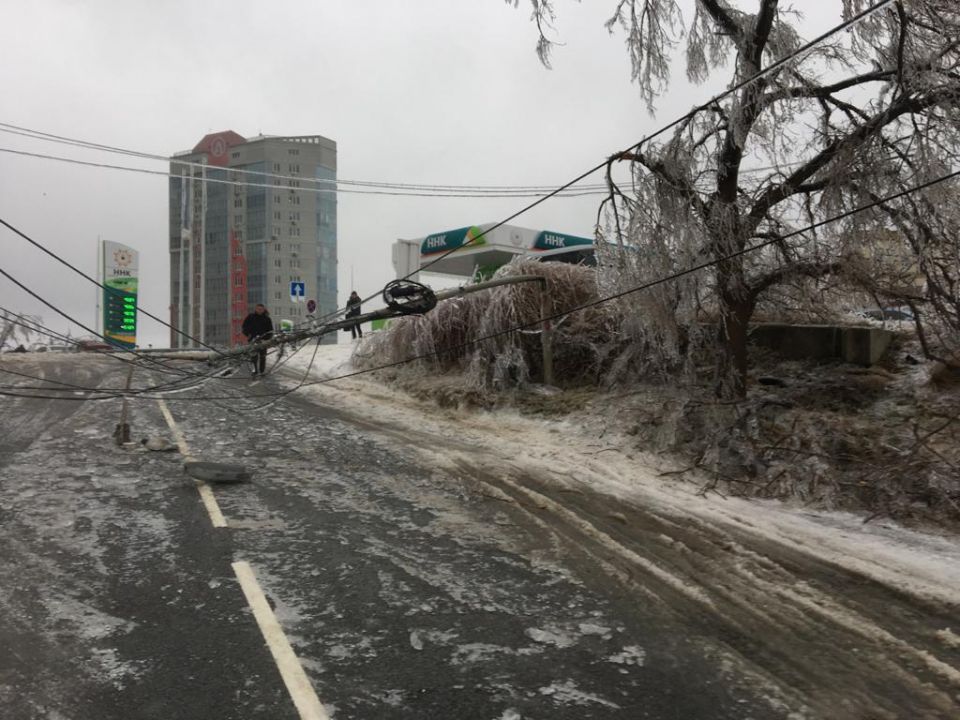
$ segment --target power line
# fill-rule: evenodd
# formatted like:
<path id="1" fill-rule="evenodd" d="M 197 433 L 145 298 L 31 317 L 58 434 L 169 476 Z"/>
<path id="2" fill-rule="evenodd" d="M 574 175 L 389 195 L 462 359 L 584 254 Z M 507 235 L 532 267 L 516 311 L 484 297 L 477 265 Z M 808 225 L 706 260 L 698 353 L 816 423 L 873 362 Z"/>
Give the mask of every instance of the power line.
<path id="1" fill-rule="evenodd" d="M 0 274 L 7 278 L 11 282 L 43 304 L 72 323 L 101 339 L 108 341 L 108 338 L 85 325 L 54 305 L 24 284 L 19 281 L 1 267 Z M 183 375 L 197 375 L 181 370 L 172 368 L 149 356 L 127 348 L 117 348 L 122 352 L 132 355 L 144 362 L 148 362 L 168 373 Z M 139 365 L 139 364 L 124 357 L 118 356 L 112 352 L 107 355 L 128 364 Z"/>
<path id="2" fill-rule="evenodd" d="M 206 381 L 183 378 L 170 381 L 143 388 L 114 388 L 92 387 L 24 373 L 0 366 L 0 372 L 36 381 L 55 385 L 60 387 L 34 387 L 18 385 L 4 387 L 11 390 L 26 389 L 67 392 L 97 393 L 116 398 L 123 397 L 133 397 L 143 393 L 160 391 L 169 392 L 198 387 Z M 188 381 L 192 384 L 177 389 L 178 384 Z M 213 378 L 211 373 L 207 378 Z"/>
<path id="3" fill-rule="evenodd" d="M 0 372 L 19 376 L 37 381 L 61 385 L 90 393 L 110 393 L 110 397 L 134 396 L 143 392 L 165 391 L 170 392 L 198 387 L 210 379 L 228 379 L 222 376 L 223 370 L 216 369 L 206 373 L 190 373 L 164 383 L 144 388 L 109 388 L 82 386 L 10 370 L 5 367 L 0 367 Z M 134 361 L 126 361 L 115 355 L 113 350 L 108 351 L 100 349 L 87 350 L 81 341 L 57 332 L 37 321 L 21 322 L 8 317 L 5 320 L 22 326 L 36 332 L 75 346 L 79 349 L 88 352 L 93 352 L 130 363 L 137 367 L 144 367 L 141 363 Z M 13 315 L 12 311 L 0 307 L 0 311 Z M 57 390 L 57 388 L 38 388 L 36 389 Z"/>
<path id="4" fill-rule="evenodd" d="M 476 243 L 489 233 L 543 203 L 608 165 L 614 158 L 636 151 L 642 146 L 691 118 L 698 113 L 717 105 L 719 101 L 778 70 L 793 59 L 805 53 L 827 38 L 860 22 L 879 10 L 894 2 L 894 0 L 882 0 L 828 30 L 757 73 L 737 83 L 650 134 L 628 148 L 612 155 L 609 159 L 602 162 L 502 220 L 494 224 L 461 246 L 447 250 L 426 264 L 404 276 L 401 280 L 409 279 L 413 274 L 424 271 L 457 251 Z M 323 320 L 343 312 L 342 308 L 321 318 Z M 361 301 L 367 302 L 377 295 L 373 294 Z"/>
<path id="5" fill-rule="evenodd" d="M 170 381 L 146 388 L 129 390 L 125 388 L 93 388 L 65 383 L 50 379 L 13 371 L 6 368 L 0 368 L 0 372 L 17 375 L 40 382 L 46 382 L 64 385 L 88 392 L 111 392 L 115 397 L 135 395 L 139 392 L 147 391 L 166 390 L 170 391 L 178 390 L 177 385 L 183 383 L 192 382 L 194 386 L 198 386 L 213 378 L 227 379 L 219 375 L 223 370 L 214 370 L 208 373 L 191 373 Z M 85 352 L 109 356 L 118 360 L 123 360 L 114 354 L 114 350 L 105 350 L 97 348 L 89 349 L 85 347 L 82 341 L 70 337 L 56 331 L 37 321 L 27 319 L 1 306 L 0 311 L 8 314 L 4 321 L 19 325 L 39 334 L 47 336 L 74 346 Z M 134 366 L 142 367 L 141 363 L 131 361 Z M 190 385 L 185 385 L 182 389 L 189 389 Z M 9 316 L 16 316 L 18 320 Z"/>
<path id="6" fill-rule="evenodd" d="M 831 224 L 897 199 L 960 176 L 960 169 L 938 177 L 806 226 L 777 238 L 764 241 L 654 280 L 599 299 L 557 312 L 547 317 L 516 325 L 451 346 L 373 367 L 308 382 L 301 380 L 295 387 L 277 392 L 243 396 L 248 399 L 269 398 L 274 400 L 257 408 L 265 406 L 304 387 L 328 383 L 395 367 L 424 359 L 452 353 L 488 340 L 538 325 L 545 321 L 558 320 L 574 313 L 670 282 L 718 264 L 802 235 L 825 225 Z M 238 396 L 212 397 L 193 397 L 167 398 L 173 400 L 198 402 L 220 400 L 236 400 Z"/>
<path id="7" fill-rule="evenodd" d="M 734 258 L 751 253 L 838 221 L 932 186 L 960 176 L 960 169 L 920 184 L 812 224 L 774 239 L 768 240 L 748 246 L 743 249 L 688 268 L 683 270 L 602 298 L 554 313 L 548 317 L 517 325 L 449 347 L 410 357 L 401 360 L 324 379 L 298 384 L 294 390 L 313 385 L 322 384 L 395 367 L 412 362 L 454 352 L 491 339 L 537 325 L 545 321 L 556 320 L 577 312 L 670 282 Z"/>
<path id="8" fill-rule="evenodd" d="M 86 279 L 101 288 L 112 292 L 112 289 L 102 285 L 65 260 L 5 221 L 0 217 L 0 223 L 46 253 Z M 63 312 L 31 290 L 1 269 L 1 273 L 24 290 L 65 318 L 98 337 L 107 340 L 104 336 L 97 333 Z M 194 341 L 218 354 L 223 355 L 221 351 L 200 341 L 170 325 L 161 319 L 138 307 L 139 311 L 177 332 L 182 336 Z M 171 368 L 167 372 L 173 372 L 190 377 L 197 377 L 207 379 L 215 375 L 207 375 L 179 370 L 175 371 Z M 135 356 L 165 368 L 169 367 L 165 363 L 161 363 L 148 355 L 132 352 Z M 130 362 L 113 354 L 113 351 L 99 351 L 124 362 Z M 69 338 L 63 338 L 68 342 L 81 348 L 82 344 Z M 39 322 L 35 324 L 40 327 L 44 327 Z"/>
<path id="9" fill-rule="evenodd" d="M 38 399 L 56 399 L 80 401 L 87 400 L 105 400 L 121 398 L 174 399 L 170 394 L 200 388 L 212 379 L 224 380 L 229 378 L 221 376 L 222 370 L 217 369 L 205 374 L 196 374 L 141 388 L 95 388 L 67 383 L 10 370 L 4 367 L 0 367 L 1 372 L 43 382 L 53 383 L 75 389 L 75 396 L 84 393 L 83 397 L 54 396 L 18 391 L 22 388 L 39 390 L 68 392 L 66 389 L 45 387 L 33 388 L 26 386 L 0 386 L 5 389 L 18 392 L 0 392 L 0 395 Z M 201 399 L 213 401 L 220 399 L 236 400 L 244 396 L 233 395 L 222 398 L 210 397 Z M 160 395 L 147 395 L 156 392 L 165 393 Z M 234 408 L 223 408 L 233 413 Z M 136 362 L 135 366 L 140 367 Z"/>
<path id="10" fill-rule="evenodd" d="M 408 183 L 381 181 L 317 178 L 252 170 L 242 167 L 220 167 L 171 157 L 87 141 L 0 122 L 0 132 L 21 136 L 33 139 L 123 155 L 171 163 L 177 165 L 204 170 L 217 169 L 236 174 L 249 175 L 259 178 L 274 179 L 312 183 L 319 185 L 348 185 L 352 186 L 400 189 L 443 191 L 469 191 L 479 193 L 545 192 L 552 189 L 554 185 L 484 185 L 472 184 L 468 185 L 419 183 Z M 603 190 L 606 185 L 596 184 L 581 189 Z M 174 177 L 180 176 L 170 173 Z"/>
<path id="11" fill-rule="evenodd" d="M 223 375 L 223 369 L 214 369 L 206 373 L 181 372 L 182 376 L 167 382 L 143 388 L 93 388 L 65 383 L 79 391 L 103 395 L 91 399 L 106 399 L 120 397 L 133 397 L 150 392 L 180 392 L 200 387 L 213 379 L 224 381 L 232 378 Z M 11 320 L 17 324 L 66 342 L 88 352 L 95 352 L 127 363 L 137 367 L 145 367 L 142 363 L 126 360 L 115 355 L 113 350 L 108 351 L 100 349 L 88 350 L 84 348 L 82 342 L 56 332 L 39 322 L 31 321 L 32 325 Z M 49 379 L 12 371 L 0 367 L 0 371 L 43 382 L 58 382 Z M 16 314 L 4 308 L 0 307 L 0 311 L 10 314 Z M 42 390 L 54 391 L 59 388 L 35 388 Z M 147 355 L 144 357 L 156 362 L 154 358 Z M 44 299 L 38 298 L 51 307 Z"/>
<path id="12" fill-rule="evenodd" d="M 266 183 L 260 183 L 211 177 L 209 171 L 233 172 L 233 169 L 207 166 L 208 172 L 201 182 L 240 187 L 292 190 L 309 193 L 334 195 L 344 193 L 348 194 L 408 197 L 492 199 L 538 197 L 546 196 L 547 192 L 504 192 L 499 194 L 470 192 L 441 192 L 349 189 L 341 188 L 290 187 Z M 182 176 L 172 172 L 89 161 L 0 147 L 0 152 L 21 156 L 49 160 L 90 167 L 116 170 L 177 179 Z M 576 197 L 603 194 L 604 190 L 597 189 L 580 192 L 563 193 L 562 197 Z M 297 181 L 302 181 L 303 177 L 296 177 Z M 558 194 L 554 191 L 550 196 Z"/>
<path id="13" fill-rule="evenodd" d="M 38 334 L 43 335 L 75 347 L 80 351 L 105 355 L 120 360 L 122 359 L 114 355 L 114 350 L 106 350 L 99 348 L 85 348 L 83 341 L 58 332 L 37 321 L 30 320 L 7 309 L 0 307 L 0 311 L 7 313 L 7 317 L 3 318 L 4 321 L 18 325 Z M 11 371 L 5 368 L 0 368 L 0 372 L 5 372 L 44 382 L 57 382 L 49 379 Z M 176 384 L 179 380 L 175 380 L 158 387 L 163 387 Z M 88 388 L 84 388 L 90 392 L 104 390 L 101 388 Z M 132 361 L 135 366 L 141 365 Z"/>
<path id="14" fill-rule="evenodd" d="M 32 332 L 63 342 L 73 343 L 73 339 L 56 332 L 33 320 L 28 316 L 16 313 L 0 306 L 0 311 L 6 315 L 0 318 L 3 322 L 10 323 L 24 328 Z"/>
<path id="15" fill-rule="evenodd" d="M 743 80 L 645 137 L 618 155 L 632 152 L 698 113 L 708 109 L 722 99 L 769 75 L 829 37 L 858 23 L 875 12 L 890 4 L 894 0 L 882 0 L 834 27 L 750 77 Z M 545 194 L 515 213 L 491 226 L 463 245 L 449 250 L 413 272 L 423 271 L 456 251 L 474 243 L 489 233 L 551 198 L 560 195 L 566 190 L 608 164 L 609 160 L 601 163 L 561 186 Z M 68 159 L 0 148 L 0 151 L 29 156 L 61 160 L 84 165 L 170 176 L 170 173 Z M 392 192 L 351 190 L 346 192 L 373 194 L 401 194 Z M 240 184 L 233 181 L 206 177 L 204 180 L 229 184 Z M 313 192 L 338 192 L 319 188 L 298 188 Z M 376 296 L 371 295 L 362 302 L 366 302 Z M 275 187 L 272 185 L 262 185 L 262 187 Z M 330 315 L 341 313 L 340 309 Z M 128 152 L 117 148 L 110 149 Z M 414 273 L 409 273 L 404 280 Z M 103 145 L 101 149 L 109 149 Z"/>
<path id="16" fill-rule="evenodd" d="M 17 228 L 2 218 L 0 218 L 0 224 L 16 234 L 60 263 L 103 290 L 109 293 L 117 293 L 114 289 L 102 284 L 60 256 L 33 239 Z M 137 303 L 138 312 L 158 322 L 162 325 L 172 330 L 182 337 L 192 341 L 218 354 L 222 354 L 219 350 L 184 332 L 144 309 Z"/>
<path id="17" fill-rule="evenodd" d="M 180 177 L 172 173 L 100 163 L 96 163 L 36 153 L 0 148 L 0 152 L 6 152 L 23 156 L 43 158 L 88 166 L 136 172 L 173 177 Z M 89 281 L 108 291 L 108 289 L 4 220 L 0 218 L 0 223 L 66 266 L 75 271 Z M 210 350 L 219 353 L 220 351 L 193 337 L 138 306 L 138 311 L 151 318 L 180 335 Z M 271 188 L 276 186 L 268 184 L 245 183 L 206 176 L 203 181 L 233 185 Z M 375 193 L 371 191 L 344 191 L 368 194 L 407 195 L 411 193 Z M 326 190 L 311 188 L 297 188 L 297 190 L 320 192 L 339 192 L 336 190 Z M 130 154 L 138 154 L 107 146 L 99 146 L 103 149 Z M 574 193 L 569 196 L 579 196 L 597 194 L 593 192 Z M 539 196 L 541 194 L 536 193 L 529 195 L 520 195 L 512 194 L 505 197 Z M 444 197 L 478 197 L 474 195 L 448 195 Z M 429 193 L 415 193 L 419 195 L 437 196 Z M 330 315 L 339 314 L 338 309 Z M 67 138 L 61 138 L 65 143 Z"/>
<path id="18" fill-rule="evenodd" d="M 15 371 L 5 367 L 0 367 L 0 372 L 61 387 L 35 387 L 19 385 L 3 387 L 10 390 L 29 389 L 36 390 L 96 394 L 101 396 L 105 399 L 110 398 L 133 397 L 150 392 L 172 392 L 199 387 L 209 379 L 213 379 L 213 374 L 201 376 L 205 379 L 182 378 L 142 388 L 117 388 L 91 387 Z M 182 383 L 190 383 L 179 387 Z"/>
<path id="19" fill-rule="evenodd" d="M 735 258 L 757 251 L 841 220 L 927 188 L 960 176 L 960 169 L 923 183 L 876 200 L 866 205 L 860 206 L 778 237 L 748 246 L 743 249 L 685 269 L 657 279 L 553 314 L 547 317 L 514 326 L 453 346 L 415 356 L 391 363 L 338 376 L 301 384 L 303 386 L 321 384 L 394 367 L 411 362 L 453 352 L 500 336 L 528 328 L 546 321 L 558 320 L 571 314 L 667 283 Z"/>
<path id="20" fill-rule="evenodd" d="M 650 134 L 631 146 L 612 157 L 634 152 L 652 140 L 697 114 L 715 105 L 722 99 L 754 83 L 781 68 L 794 58 L 808 51 L 827 38 L 858 23 L 878 10 L 890 4 L 893 0 L 882 0 L 847 20 L 837 25 L 755 74 L 743 80 Z M 609 161 L 604 161 L 515 213 L 482 232 L 473 242 L 526 212 L 606 166 Z M 418 272 L 434 264 L 459 248 L 455 248 L 438 257 L 426 266 L 420 268 Z"/>
<path id="21" fill-rule="evenodd" d="M 297 175 L 287 175 L 250 170 L 240 167 L 222 167 L 167 158 L 163 156 L 77 140 L 0 122 L 0 131 L 29 138 L 159 161 L 168 161 L 181 165 L 232 174 L 252 175 L 256 177 L 337 186 L 342 185 L 394 189 L 404 192 L 382 194 L 398 196 L 493 198 L 538 197 L 552 190 L 555 185 L 459 185 L 346 180 L 340 179 L 313 178 Z M 94 167 L 144 173 L 178 179 L 184 176 L 171 171 L 160 171 L 86 161 L 41 153 L 36 153 L 8 148 L 0 148 L 2 152 Z M 244 187 L 268 188 L 332 194 L 336 192 L 361 192 L 338 188 L 313 188 L 293 187 L 271 183 L 258 183 L 236 180 L 231 181 L 191 174 L 192 180 Z M 607 193 L 606 183 L 578 184 L 577 192 L 563 193 L 563 197 L 575 197 Z M 741 169 L 741 175 L 793 167 L 801 163 L 784 163 Z"/>

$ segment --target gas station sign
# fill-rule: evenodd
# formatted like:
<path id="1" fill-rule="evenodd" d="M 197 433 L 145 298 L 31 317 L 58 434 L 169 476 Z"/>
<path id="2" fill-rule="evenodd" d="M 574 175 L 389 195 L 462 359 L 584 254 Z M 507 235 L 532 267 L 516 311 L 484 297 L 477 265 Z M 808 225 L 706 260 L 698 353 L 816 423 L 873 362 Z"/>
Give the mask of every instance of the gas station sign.
<path id="1" fill-rule="evenodd" d="M 138 252 L 130 247 L 110 241 L 103 241 L 102 253 L 103 263 L 101 278 L 103 278 L 103 334 L 106 341 L 123 348 L 133 348 L 136 344 L 138 276 Z"/>

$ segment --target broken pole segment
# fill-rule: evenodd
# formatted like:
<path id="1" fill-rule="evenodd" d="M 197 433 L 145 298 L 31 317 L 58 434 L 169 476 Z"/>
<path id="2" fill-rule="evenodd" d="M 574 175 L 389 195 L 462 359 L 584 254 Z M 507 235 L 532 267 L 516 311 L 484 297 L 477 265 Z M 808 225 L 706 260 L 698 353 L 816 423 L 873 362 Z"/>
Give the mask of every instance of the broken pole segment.
<path id="1" fill-rule="evenodd" d="M 201 461 L 189 461 L 184 464 L 184 469 L 187 474 L 197 480 L 210 483 L 237 483 L 246 481 L 250 479 L 250 474 L 244 465 Z"/>

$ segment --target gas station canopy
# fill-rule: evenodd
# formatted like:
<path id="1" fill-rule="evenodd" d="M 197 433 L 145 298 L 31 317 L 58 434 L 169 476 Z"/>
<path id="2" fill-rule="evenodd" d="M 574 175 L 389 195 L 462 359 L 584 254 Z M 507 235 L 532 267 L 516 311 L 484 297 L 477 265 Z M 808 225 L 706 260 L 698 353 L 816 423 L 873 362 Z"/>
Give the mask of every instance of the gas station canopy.
<path id="1" fill-rule="evenodd" d="M 399 277 L 425 268 L 427 272 L 471 278 L 477 275 L 486 275 L 518 256 L 533 256 L 571 262 L 592 262 L 595 240 L 547 230 L 537 230 L 506 225 L 493 229 L 493 222 L 434 233 L 420 239 L 396 241 L 392 258 Z"/>

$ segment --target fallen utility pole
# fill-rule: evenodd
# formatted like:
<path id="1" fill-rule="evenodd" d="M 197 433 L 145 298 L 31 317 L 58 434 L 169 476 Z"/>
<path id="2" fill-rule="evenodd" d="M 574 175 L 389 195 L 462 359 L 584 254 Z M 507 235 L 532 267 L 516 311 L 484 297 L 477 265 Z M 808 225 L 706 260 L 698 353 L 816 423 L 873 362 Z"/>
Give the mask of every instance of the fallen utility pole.
<path id="1" fill-rule="evenodd" d="M 271 337 L 253 342 L 243 346 L 215 353 L 206 354 L 205 358 L 209 363 L 245 357 L 260 350 L 266 350 L 286 344 L 300 342 L 361 323 L 413 314 L 425 314 L 439 302 L 506 285 L 531 282 L 540 284 L 541 302 L 541 325 L 543 350 L 544 382 L 549 385 L 553 385 L 552 358 L 552 329 L 548 313 L 550 305 L 546 292 L 546 280 L 543 276 L 532 276 L 505 277 L 470 285 L 466 285 L 435 292 L 418 283 L 395 281 L 386 287 L 384 293 L 388 306 L 375 311 L 323 324 L 315 322 L 311 326 L 284 332 L 275 332 Z"/>

